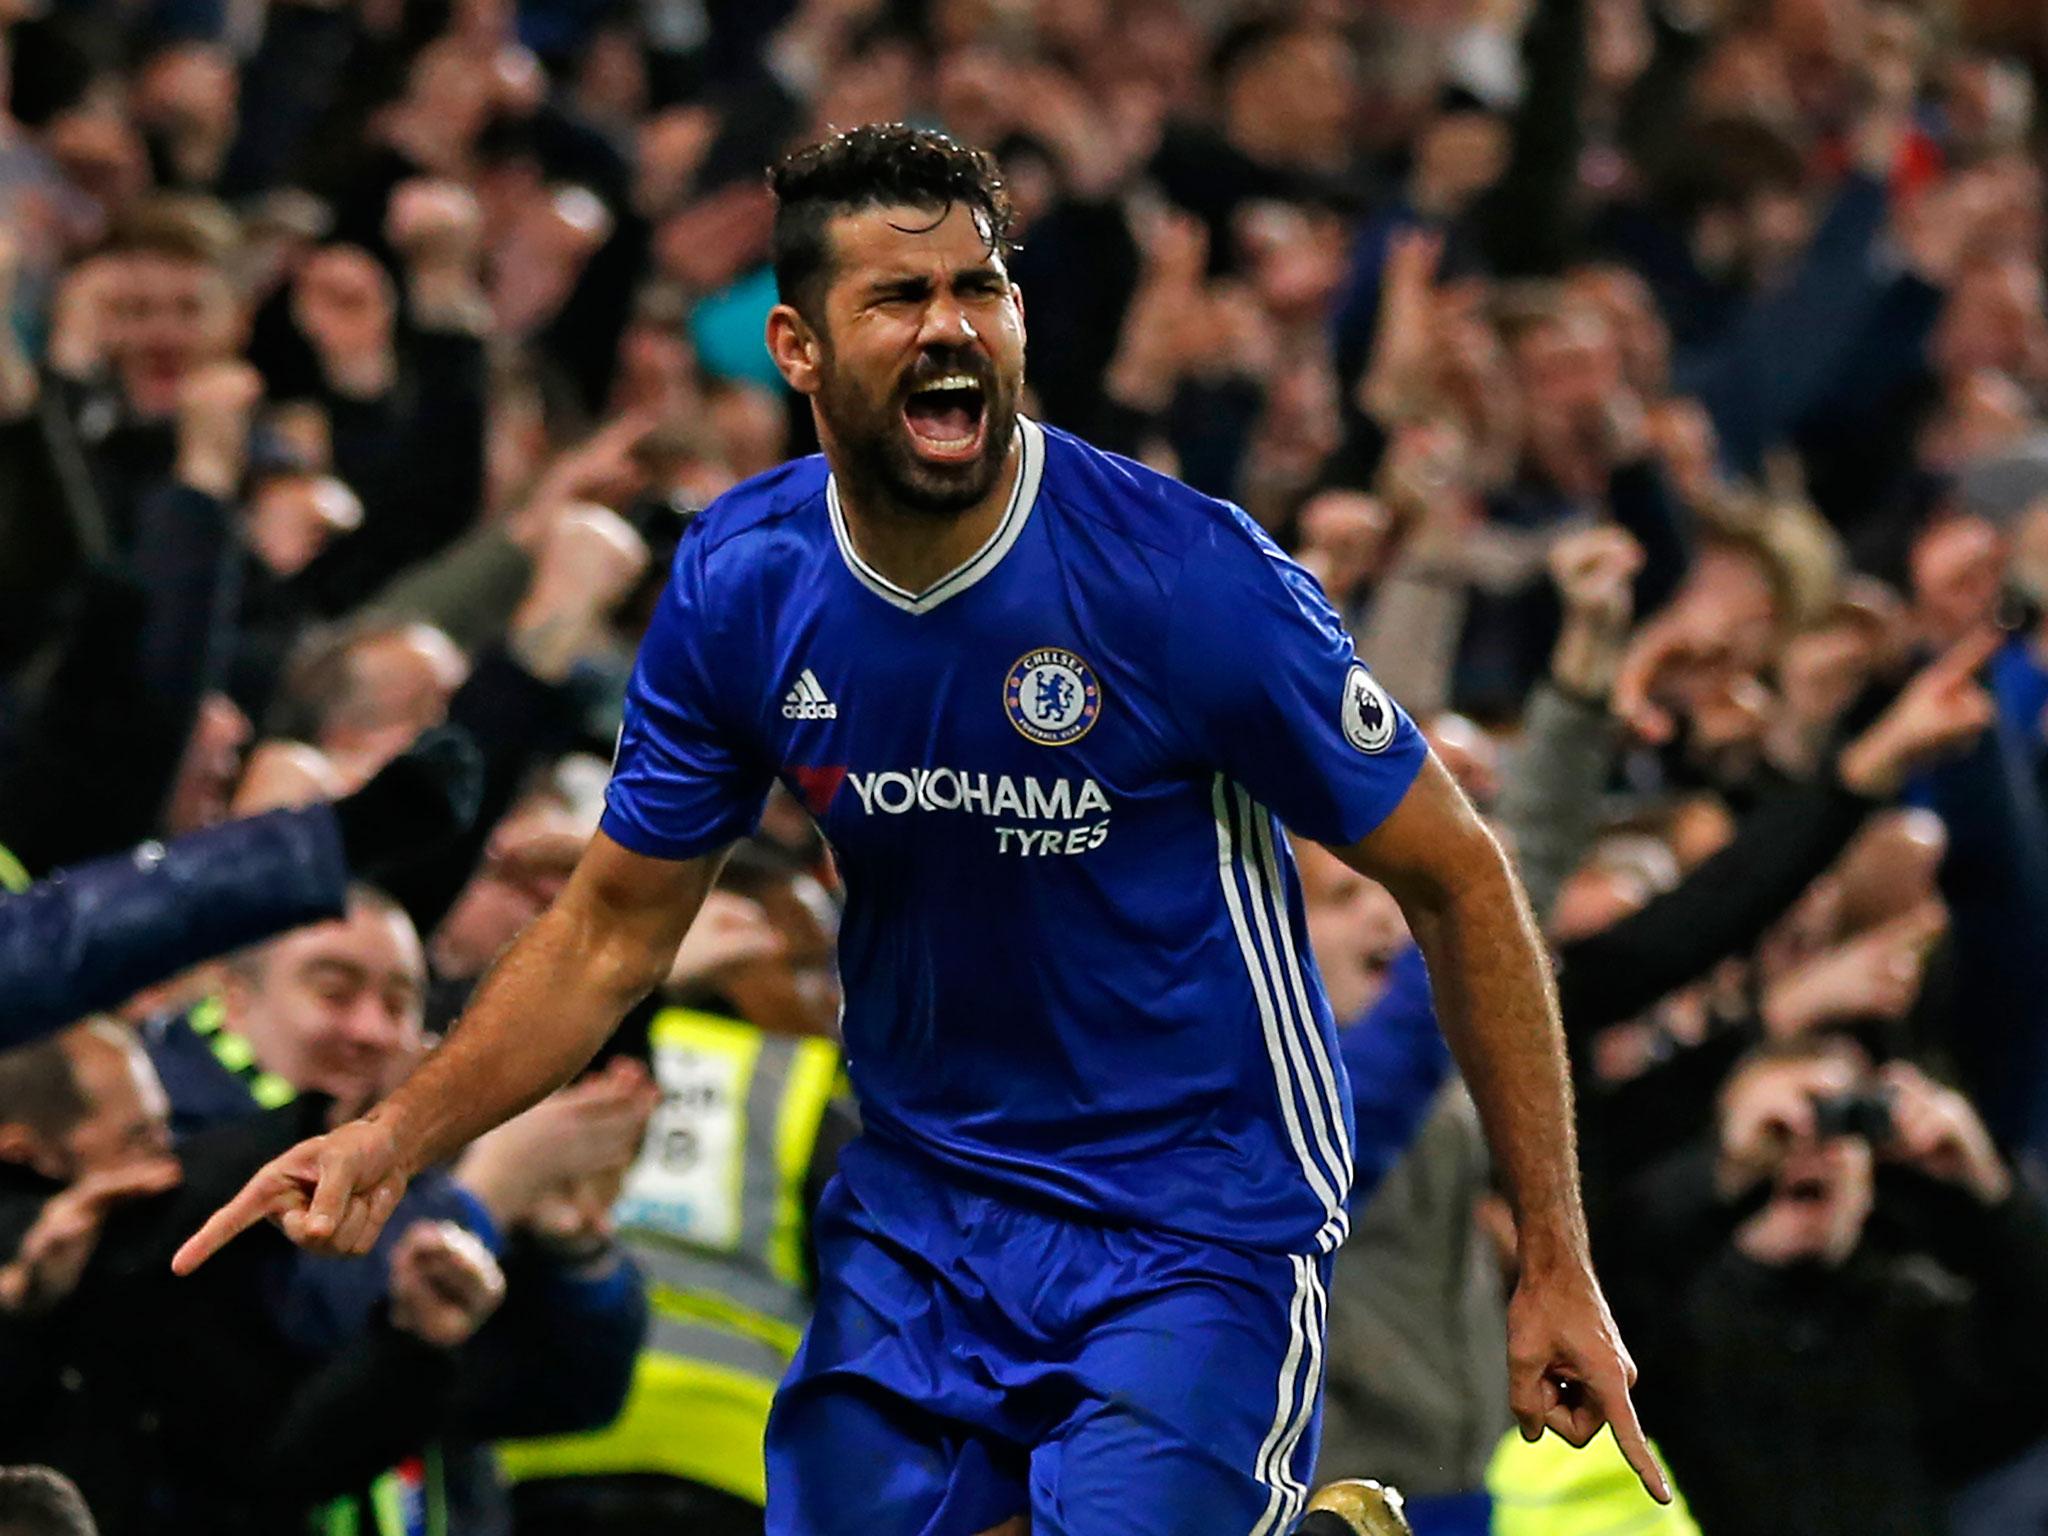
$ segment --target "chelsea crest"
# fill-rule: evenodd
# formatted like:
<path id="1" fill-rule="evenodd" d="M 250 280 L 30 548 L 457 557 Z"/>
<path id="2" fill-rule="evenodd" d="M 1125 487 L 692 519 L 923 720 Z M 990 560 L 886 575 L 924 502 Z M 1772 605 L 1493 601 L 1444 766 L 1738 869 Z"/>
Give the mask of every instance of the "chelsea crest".
<path id="1" fill-rule="evenodd" d="M 1078 655 L 1064 648 L 1046 647 L 1031 651 L 1014 663 L 1005 680 L 1003 698 L 1009 720 L 1022 735 L 1043 745 L 1067 745 L 1087 734 L 1099 716 L 1102 703 L 1101 685 L 1091 666 Z"/>

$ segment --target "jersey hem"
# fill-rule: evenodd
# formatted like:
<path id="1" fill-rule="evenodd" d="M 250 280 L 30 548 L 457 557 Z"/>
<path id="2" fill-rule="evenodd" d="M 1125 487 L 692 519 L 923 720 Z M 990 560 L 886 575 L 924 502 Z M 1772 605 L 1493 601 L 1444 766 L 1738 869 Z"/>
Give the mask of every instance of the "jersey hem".
<path id="1" fill-rule="evenodd" d="M 1399 808 L 1418 781 L 1429 754 L 1426 740 L 1419 726 L 1415 728 L 1415 742 L 1410 754 L 1412 758 L 1406 782 L 1402 785 L 1400 793 L 1382 813 L 1360 829 L 1342 828 L 1331 838 L 1317 838 L 1306 829 L 1295 829 L 1329 847 L 1347 847 L 1363 840 L 1379 829 Z"/>
<path id="2" fill-rule="evenodd" d="M 1225 1236 L 1214 1230 L 1147 1219 L 1102 1208 L 1064 1195 L 1051 1186 L 1011 1182 L 971 1161 L 944 1155 L 927 1143 L 899 1133 L 872 1118 L 865 1118 L 857 1144 L 866 1143 L 872 1156 L 903 1160 L 916 1176 L 1044 1218 L 1100 1230 L 1143 1233 L 1181 1243 L 1267 1257 L 1323 1257 L 1332 1250 L 1318 1241 L 1322 1228 L 1304 1228 L 1301 1237 L 1266 1241 L 1244 1236 Z"/>
<path id="3" fill-rule="evenodd" d="M 599 822 L 599 829 L 611 840 L 635 854 L 679 863 L 713 852 L 748 834 L 751 829 L 746 828 L 705 837 L 669 839 L 653 835 L 608 808 Z"/>

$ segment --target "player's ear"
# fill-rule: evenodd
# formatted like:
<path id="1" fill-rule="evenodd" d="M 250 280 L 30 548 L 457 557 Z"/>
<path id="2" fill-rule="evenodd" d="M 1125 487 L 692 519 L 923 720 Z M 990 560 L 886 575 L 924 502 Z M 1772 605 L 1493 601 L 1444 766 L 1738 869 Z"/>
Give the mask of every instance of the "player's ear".
<path id="1" fill-rule="evenodd" d="M 771 357 L 787 385 L 797 393 L 808 396 L 818 392 L 820 377 L 821 343 L 814 330 L 794 306 L 780 303 L 769 312 L 764 339 Z"/>

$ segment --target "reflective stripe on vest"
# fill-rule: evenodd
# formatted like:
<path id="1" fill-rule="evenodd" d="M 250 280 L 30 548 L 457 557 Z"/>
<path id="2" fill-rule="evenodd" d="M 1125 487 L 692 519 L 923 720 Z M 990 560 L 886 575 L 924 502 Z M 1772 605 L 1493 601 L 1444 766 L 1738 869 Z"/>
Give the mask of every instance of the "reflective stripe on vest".
<path id="1" fill-rule="evenodd" d="M 743 1023 L 681 1008 L 659 1013 L 650 1030 L 654 1072 L 664 1095 L 616 1211 L 619 1228 L 647 1284 L 652 1323 L 626 1405 L 615 1425 L 597 1433 L 513 1442 L 499 1447 L 504 1472 L 513 1479 L 650 1472 L 697 1482 L 757 1503 L 765 1502 L 764 1434 L 770 1402 L 802 1335 L 810 1311 L 804 1260 L 804 1187 L 823 1117 L 841 1078 L 838 1048 L 829 1040 L 771 1035 Z"/>
<path id="2" fill-rule="evenodd" d="M 380 1475 L 361 1496 L 348 1494 L 316 1509 L 310 1524 L 311 1536 L 447 1536 L 447 1505 L 444 1468 L 439 1446 L 430 1446 L 420 1459 Z M 362 1507 L 367 1502 L 371 1531 L 362 1531 Z"/>
<path id="3" fill-rule="evenodd" d="M 195 1034 L 205 1041 L 221 1066 L 242 1081 L 256 1103 L 264 1109 L 274 1109 L 293 1102 L 298 1095 L 294 1086 L 287 1080 L 258 1066 L 253 1048 L 247 1039 L 227 1028 L 224 1002 L 217 996 L 209 996 L 194 1006 L 187 1015 L 187 1021 Z"/>
<path id="4" fill-rule="evenodd" d="M 1662 1507 L 1651 1499 L 1626 1461 L 1610 1429 L 1605 1429 L 1581 1452 L 1552 1434 L 1531 1445 L 1513 1430 L 1502 1439 L 1487 1469 L 1484 1483 L 1493 1501 L 1492 1536 L 1701 1536 L 1674 1482 L 1674 1504 Z"/>

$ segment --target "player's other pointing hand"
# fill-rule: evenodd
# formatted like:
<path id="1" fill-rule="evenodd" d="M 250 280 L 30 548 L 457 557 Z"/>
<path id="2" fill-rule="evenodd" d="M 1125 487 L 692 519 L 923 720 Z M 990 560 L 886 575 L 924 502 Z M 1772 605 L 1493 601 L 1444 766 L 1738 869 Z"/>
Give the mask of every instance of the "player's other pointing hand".
<path id="1" fill-rule="evenodd" d="M 350 1121 L 332 1132 L 300 1143 L 263 1167 L 177 1251 L 171 1267 L 179 1275 L 189 1275 L 235 1237 L 265 1219 L 275 1221 L 290 1241 L 311 1252 L 356 1257 L 369 1251 L 404 1192 L 409 1175 L 391 1130 L 374 1119 Z"/>

